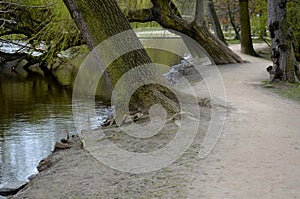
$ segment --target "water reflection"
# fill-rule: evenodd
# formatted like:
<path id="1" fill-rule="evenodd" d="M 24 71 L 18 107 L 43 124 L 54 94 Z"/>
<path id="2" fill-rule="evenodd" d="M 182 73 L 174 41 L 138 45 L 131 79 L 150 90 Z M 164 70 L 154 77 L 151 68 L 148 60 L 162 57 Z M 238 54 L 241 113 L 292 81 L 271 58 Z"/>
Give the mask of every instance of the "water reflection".
<path id="1" fill-rule="evenodd" d="M 17 180 L 24 181 L 31 175 L 37 172 L 36 167 L 40 160 L 48 156 L 53 149 L 54 143 L 64 137 L 63 131 L 75 132 L 72 113 L 72 102 L 70 89 L 66 88 L 43 79 L 35 78 L 25 80 L 27 81 L 8 78 L 0 75 L 0 165 L 0 184 Z M 101 115 L 94 119 L 93 128 L 99 126 L 103 119 Z M 103 110 L 103 104 L 97 103 L 97 108 Z M 98 113 L 101 114 L 100 110 Z"/>
<path id="2" fill-rule="evenodd" d="M 66 129 L 72 130 L 72 125 L 70 103 L 71 103 L 70 94 L 67 89 L 49 83 L 41 79 L 36 78 L 23 81 L 0 76 L 0 100 L 1 98 L 0 108 L 0 183 L 18 180 L 25 180 L 34 173 L 37 172 L 36 167 L 39 161 L 50 153 L 53 148 L 53 144 L 62 137 L 61 130 Z"/>

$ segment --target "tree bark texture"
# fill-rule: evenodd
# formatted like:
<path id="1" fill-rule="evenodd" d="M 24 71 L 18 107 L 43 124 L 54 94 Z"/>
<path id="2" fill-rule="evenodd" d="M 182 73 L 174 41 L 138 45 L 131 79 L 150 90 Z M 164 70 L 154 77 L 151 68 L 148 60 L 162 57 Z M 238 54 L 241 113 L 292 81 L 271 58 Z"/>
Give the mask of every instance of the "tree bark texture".
<path id="1" fill-rule="evenodd" d="M 286 8 L 287 0 L 273 0 L 268 2 L 268 26 L 271 38 L 271 44 L 272 42 L 271 51 L 271 56 L 273 63 L 273 67 L 271 71 L 269 71 L 271 75 L 271 81 L 274 81 L 275 79 L 279 79 L 290 82 L 295 82 L 295 74 L 300 80 L 300 74 L 298 65 L 296 61 L 295 54 L 293 50 L 292 43 L 292 36 L 289 30 L 286 13 Z"/>
<path id="2" fill-rule="evenodd" d="M 136 35 L 131 29 L 129 22 L 124 15 L 114 0 L 64 0 L 70 12 L 78 27 L 81 31 L 90 49 L 94 49 L 99 44 L 117 34 L 126 32 L 126 38 L 111 45 L 107 51 L 101 53 L 107 54 L 109 56 L 119 49 L 128 49 L 127 47 L 133 45 L 137 50 L 132 51 L 122 56 L 113 62 L 107 69 L 108 81 L 111 81 L 111 86 L 115 87 L 119 79 L 130 70 L 138 66 L 148 64 L 153 64 Z M 179 110 L 178 104 L 166 96 L 173 96 L 172 93 L 163 86 L 151 84 L 146 86 L 141 87 L 136 91 L 131 99 L 130 104 L 132 109 L 143 111 L 147 111 L 150 106 L 157 103 L 161 104 L 170 112 L 178 112 Z M 130 84 L 134 84 L 135 81 L 151 78 L 158 81 L 163 81 L 163 77 L 152 70 L 141 70 L 135 77 Z M 116 104 L 122 108 L 126 104 Z M 123 115 L 119 115 L 116 119 L 120 119 Z"/>

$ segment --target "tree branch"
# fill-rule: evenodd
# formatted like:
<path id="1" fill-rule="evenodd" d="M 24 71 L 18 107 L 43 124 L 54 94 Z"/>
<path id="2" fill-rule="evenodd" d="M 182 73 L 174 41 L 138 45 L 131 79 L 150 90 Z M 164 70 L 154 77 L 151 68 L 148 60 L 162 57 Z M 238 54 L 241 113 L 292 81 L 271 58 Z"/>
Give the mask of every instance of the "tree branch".
<path id="1" fill-rule="evenodd" d="M 170 0 L 151 0 L 153 6 L 151 9 L 154 21 L 158 22 L 162 27 L 182 33 L 192 38 L 200 44 L 207 52 L 211 56 L 213 60 L 216 64 L 239 63 L 243 62 L 241 58 L 227 47 L 224 43 L 219 40 L 204 26 L 200 26 L 194 22 L 189 22 L 181 17 L 175 4 Z M 197 54 L 199 50 L 196 46 L 189 46 L 188 48 L 192 54 Z M 142 18 L 144 15 L 134 15 L 137 17 L 138 16 Z M 139 18 L 139 22 L 145 21 Z M 133 18 L 129 21 L 134 22 Z M 183 40 L 186 40 L 184 36 Z"/>

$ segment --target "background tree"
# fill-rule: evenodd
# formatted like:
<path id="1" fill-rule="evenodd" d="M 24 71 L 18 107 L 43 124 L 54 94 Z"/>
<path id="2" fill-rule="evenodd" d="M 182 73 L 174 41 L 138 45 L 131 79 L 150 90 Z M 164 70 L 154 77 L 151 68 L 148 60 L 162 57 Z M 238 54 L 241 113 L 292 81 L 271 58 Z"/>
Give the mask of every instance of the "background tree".
<path id="1" fill-rule="evenodd" d="M 261 39 L 265 41 L 267 36 L 267 24 L 268 16 L 267 5 L 267 1 L 265 0 L 256 0 L 256 7 L 257 9 L 254 17 L 256 18 L 258 17 L 258 35 L 260 38 Z M 254 18 L 250 18 L 253 20 L 251 21 L 256 21 L 252 19 Z"/>
<path id="2" fill-rule="evenodd" d="M 270 34 L 272 47 L 271 48 L 271 57 L 273 61 L 273 67 L 269 67 L 268 70 L 271 75 L 271 82 L 276 79 L 280 79 L 284 81 L 295 82 L 295 74 L 300 80 L 300 73 L 298 65 L 296 61 L 292 43 L 293 39 L 287 20 L 286 9 L 287 4 L 287 0 L 273 0 L 268 2 L 268 26 Z"/>
<path id="3" fill-rule="evenodd" d="M 222 42 L 215 37 L 206 27 L 200 26 L 194 21 L 190 22 L 182 18 L 175 4 L 171 1 L 155 0 L 151 0 L 153 6 L 150 8 L 134 10 L 128 10 L 124 11 L 126 15 L 130 22 L 146 22 L 155 21 L 159 23 L 163 27 L 177 31 L 182 33 L 192 38 L 200 44 L 207 52 L 211 57 L 216 64 L 220 64 L 237 63 L 243 62 L 241 58 L 231 50 Z"/>
<path id="4" fill-rule="evenodd" d="M 254 56 L 258 56 L 254 50 L 252 41 L 251 34 L 250 20 L 248 6 L 248 0 L 239 0 L 240 15 L 241 31 L 241 51 L 242 53 Z"/>
<path id="5" fill-rule="evenodd" d="M 205 4 L 204 0 L 196 0 L 196 5 L 195 18 L 194 16 L 195 20 L 195 23 L 199 26 L 204 26 L 205 24 L 205 11 L 204 6 L 205 8 Z"/>
<path id="6" fill-rule="evenodd" d="M 292 1 L 288 1 L 287 6 L 287 18 L 290 29 L 293 36 L 293 43 L 295 55 L 297 60 L 300 61 L 300 14 L 299 9 L 300 11 L 300 5 L 299 1 L 293 0 Z"/>
<path id="7" fill-rule="evenodd" d="M 219 20 L 215 9 L 213 0 L 206 0 L 207 8 L 210 20 L 212 24 L 214 32 L 218 39 L 219 39 L 224 43 L 227 45 L 227 43 L 224 36 Z"/>
<path id="8" fill-rule="evenodd" d="M 218 16 L 219 16 L 221 24 L 226 27 L 226 30 L 230 33 L 232 28 L 235 34 L 234 36 L 234 40 L 239 40 L 240 25 L 239 18 L 239 10 L 238 1 L 236 0 L 219 0 L 214 2 L 215 8 Z M 232 38 L 231 34 L 228 35 Z"/>

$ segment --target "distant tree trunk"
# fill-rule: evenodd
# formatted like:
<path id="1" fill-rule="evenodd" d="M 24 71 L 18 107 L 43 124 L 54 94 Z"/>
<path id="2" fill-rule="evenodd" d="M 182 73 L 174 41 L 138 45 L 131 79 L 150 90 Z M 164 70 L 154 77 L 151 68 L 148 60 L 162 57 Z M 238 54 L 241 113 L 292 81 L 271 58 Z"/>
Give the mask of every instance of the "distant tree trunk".
<path id="1" fill-rule="evenodd" d="M 207 7 L 210 18 L 213 26 L 213 31 L 214 29 L 215 34 L 217 37 L 219 39 L 224 43 L 227 45 L 227 43 L 224 37 L 223 31 L 222 31 L 220 23 L 215 9 L 213 0 L 208 0 L 206 1 L 207 3 Z"/>
<path id="2" fill-rule="evenodd" d="M 233 39 L 240 40 L 239 30 L 235 22 L 234 17 L 234 12 L 233 14 L 230 6 L 229 0 L 226 0 L 226 3 L 229 17 L 230 21 L 231 24 L 233 28 L 235 33 L 235 38 Z"/>
<path id="3" fill-rule="evenodd" d="M 279 79 L 290 82 L 295 82 L 295 74 L 300 81 L 300 73 L 298 65 L 295 58 L 295 54 L 293 50 L 292 43 L 292 36 L 289 30 L 289 26 L 287 20 L 286 12 L 286 8 L 287 0 L 273 0 L 268 2 L 268 26 L 271 38 L 272 45 L 271 50 L 271 56 L 273 63 L 273 67 L 268 69 L 271 75 L 271 81 L 274 81 L 275 79 Z"/>
<path id="4" fill-rule="evenodd" d="M 213 35 L 205 26 L 201 26 L 197 25 L 194 21 L 190 23 L 178 16 L 178 11 L 175 5 L 171 1 L 157 0 L 151 0 L 153 7 L 148 9 L 138 10 L 129 10 L 125 11 L 126 15 L 130 22 L 144 22 L 155 21 L 159 23 L 163 27 L 177 31 L 182 33 L 192 38 L 200 44 L 207 52 L 211 57 L 216 64 L 240 63 L 244 62 L 240 57 L 231 50 L 222 42 Z"/>
<path id="5" fill-rule="evenodd" d="M 195 23 L 199 26 L 204 26 L 205 24 L 204 17 L 205 19 L 204 15 L 205 17 L 204 12 L 204 0 L 196 0 L 196 4 L 195 19 Z"/>
<path id="6" fill-rule="evenodd" d="M 90 49 L 94 48 L 99 44 L 117 34 L 127 32 L 126 39 L 123 40 L 114 45 L 110 46 L 107 53 L 112 54 L 119 49 L 128 49 L 128 46 L 133 46 L 139 49 L 128 53 L 119 58 L 108 67 L 107 72 L 112 85 L 114 87 L 122 76 L 124 74 L 136 66 L 147 64 L 152 64 L 152 62 L 136 35 L 131 29 L 130 24 L 114 0 L 64 0 L 70 12 L 78 27 L 81 31 Z M 179 108 L 178 105 L 173 98 L 171 99 L 165 96 L 175 96 L 163 86 L 151 84 L 138 89 L 133 96 L 130 104 L 132 109 L 137 110 L 147 111 L 150 106 L 157 103 L 161 104 L 170 112 L 179 112 Z M 162 78 L 159 74 L 149 70 L 138 71 L 141 73 L 135 77 L 138 78 L 154 78 L 154 80 L 161 80 Z M 134 78 L 131 83 L 129 81 L 128 84 L 134 84 Z M 121 107 L 126 105 L 120 104 L 116 105 Z M 120 119 L 121 115 L 116 119 Z"/>
<path id="7" fill-rule="evenodd" d="M 239 0 L 240 15 L 241 31 L 241 51 L 242 53 L 254 56 L 258 56 L 254 50 L 251 35 L 250 20 L 249 15 L 248 4 L 248 0 Z"/>

